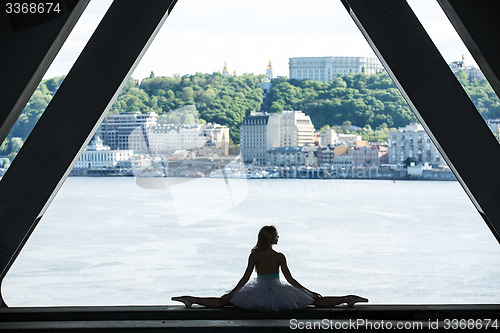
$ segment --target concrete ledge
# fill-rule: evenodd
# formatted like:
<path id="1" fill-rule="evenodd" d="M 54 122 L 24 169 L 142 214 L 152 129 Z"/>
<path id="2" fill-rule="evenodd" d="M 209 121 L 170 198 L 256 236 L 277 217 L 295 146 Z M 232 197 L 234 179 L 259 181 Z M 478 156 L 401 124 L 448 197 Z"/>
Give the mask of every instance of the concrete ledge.
<path id="1" fill-rule="evenodd" d="M 212 309 L 200 307 L 186 308 L 182 306 L 105 306 L 12 308 L 0 308 L 0 331 L 5 332 L 53 332 L 94 331 L 98 330 L 139 332 L 153 330 L 186 331 L 192 332 L 221 331 L 229 332 L 256 331 L 262 332 L 271 331 L 289 331 L 292 319 L 304 325 L 312 325 L 316 323 L 318 329 L 321 325 L 352 330 L 352 325 L 356 321 L 356 331 L 361 332 L 372 331 L 374 326 L 391 323 L 395 329 L 398 322 L 403 322 L 407 325 L 416 325 L 425 329 L 431 322 L 437 325 L 433 331 L 438 328 L 442 329 L 446 319 L 471 320 L 495 319 L 500 318 L 500 304 L 483 305 L 455 304 L 451 305 L 361 305 L 350 308 L 345 307 L 321 308 L 310 307 L 306 309 L 274 313 L 244 310 L 230 307 L 221 309 Z M 496 329 L 492 325 L 488 329 Z M 468 327 L 465 331 L 471 331 Z"/>

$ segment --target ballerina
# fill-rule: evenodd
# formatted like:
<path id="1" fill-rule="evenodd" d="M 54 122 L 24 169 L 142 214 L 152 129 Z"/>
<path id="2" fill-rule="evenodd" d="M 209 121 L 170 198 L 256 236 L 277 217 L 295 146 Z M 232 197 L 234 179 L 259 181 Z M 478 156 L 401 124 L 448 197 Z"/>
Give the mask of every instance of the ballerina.
<path id="1" fill-rule="evenodd" d="M 274 226 L 263 226 L 259 232 L 256 246 L 252 249 L 248 259 L 248 265 L 242 277 L 236 286 L 228 293 L 220 297 L 204 297 L 186 296 L 172 297 L 171 300 L 182 302 L 186 307 L 190 307 L 194 304 L 210 307 L 222 307 L 230 305 L 245 309 L 254 309 L 264 311 L 276 311 L 305 308 L 310 305 L 314 305 L 318 307 L 330 307 L 343 304 L 351 306 L 358 302 L 368 302 L 368 299 L 356 295 L 336 296 L 323 296 L 306 288 L 293 278 L 287 264 L 284 254 L 274 251 L 271 245 L 278 244 L 279 234 Z M 258 278 L 247 283 L 255 267 Z M 288 283 L 281 282 L 279 278 L 279 267 Z"/>

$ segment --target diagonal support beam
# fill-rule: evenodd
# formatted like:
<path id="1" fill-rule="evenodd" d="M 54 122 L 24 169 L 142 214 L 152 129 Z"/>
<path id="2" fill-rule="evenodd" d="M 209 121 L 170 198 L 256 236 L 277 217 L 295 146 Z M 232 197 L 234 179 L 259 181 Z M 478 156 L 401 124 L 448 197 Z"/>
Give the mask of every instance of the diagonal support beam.
<path id="1" fill-rule="evenodd" d="M 0 82 L 0 90 L 2 94 L 0 101 L 0 144 L 4 140 L 27 103 L 71 31 L 83 12 L 90 0 L 65 0 L 59 2 L 60 13 L 54 11 L 41 14 L 22 14 L 8 13 L 3 7 L 0 13 L 0 58 L 0 72 L 4 78 Z M 45 2 L 42 7 L 47 10 Z"/>
<path id="2" fill-rule="evenodd" d="M 498 3 L 494 1 L 484 0 L 477 0 L 473 1 L 467 0 L 438 0 L 438 2 L 458 33 L 498 96 L 500 96 L 500 44 L 498 41 L 498 34 L 500 27 L 498 20 Z"/>
<path id="3" fill-rule="evenodd" d="M 113 3 L 57 92 L 9 169 L 0 183 L 0 283 L 54 197 L 107 112 L 155 36 L 168 14 L 175 4 L 177 0 L 149 0 L 146 5 L 133 0 L 120 0 Z"/>
<path id="4" fill-rule="evenodd" d="M 495 237 L 500 243 L 500 205 L 498 205 L 498 189 L 500 189 L 500 146 L 471 101 L 412 11 L 405 0 L 342 0 L 345 7 L 379 58 L 415 114 L 420 121 Z M 464 135 L 470 133 L 474 135 Z"/>

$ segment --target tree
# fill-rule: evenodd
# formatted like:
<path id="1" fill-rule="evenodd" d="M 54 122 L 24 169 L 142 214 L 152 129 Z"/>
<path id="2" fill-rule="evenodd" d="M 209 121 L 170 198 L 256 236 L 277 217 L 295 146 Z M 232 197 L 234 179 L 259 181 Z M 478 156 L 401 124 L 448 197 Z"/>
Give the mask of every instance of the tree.
<path id="1" fill-rule="evenodd" d="M 347 121 L 349 120 L 343 122 L 341 128 L 343 133 L 350 133 L 351 129 L 352 129 L 352 125 L 351 121 Z"/>
<path id="2" fill-rule="evenodd" d="M 342 78 L 343 77 L 337 77 L 332 83 L 332 87 L 335 88 L 340 88 L 344 89 L 347 88 L 347 84 L 346 83 Z"/>
<path id="3" fill-rule="evenodd" d="M 186 102 L 190 102 L 194 103 L 194 93 L 193 88 L 189 87 L 186 87 L 182 88 L 182 100 L 184 100 Z"/>
<path id="4" fill-rule="evenodd" d="M 417 119 L 386 72 L 368 76 L 364 73 L 352 74 L 337 76 L 333 81 L 325 82 L 279 78 L 272 80 L 268 103 L 268 112 L 280 113 L 286 110 L 300 110 L 310 116 L 315 128 L 326 126 L 337 128 L 346 121 L 359 127 L 358 131 L 364 139 L 384 139 L 393 128 L 404 126 Z M 151 71 L 151 75 L 140 82 L 132 78 L 128 80 L 110 110 L 110 114 L 117 114 L 123 112 L 155 112 L 161 116 L 190 105 L 197 109 L 199 122 L 216 122 L 229 127 L 231 138 L 235 144 L 239 144 L 239 129 L 244 117 L 254 110 L 262 110 L 263 92 L 261 85 L 263 75 L 244 74 L 240 76 L 226 77 L 219 73 L 186 75 L 157 76 Z M 64 75 L 46 80 L 42 80 L 11 131 L 8 138 L 17 137 L 25 140 L 33 128 L 64 79 Z M 476 107 L 485 119 L 500 118 L 500 101 L 486 80 L 469 80 L 465 72 L 460 72 L 456 75 Z M 174 113 L 170 116 L 170 120 L 193 122 L 193 117 L 188 115 L 184 116 Z M 353 131 L 349 128 L 339 128 L 339 131 Z M 4 153 L 10 153 L 10 146 Z M 372 130 L 368 132 L 368 124 Z"/>
<path id="5" fill-rule="evenodd" d="M 406 167 L 408 167 L 412 165 L 412 163 L 413 163 L 417 162 L 413 159 L 414 158 L 408 157 L 403 161 L 403 165 Z"/>
<path id="6" fill-rule="evenodd" d="M 319 128 L 326 124 L 331 125 L 340 124 L 344 121 L 348 120 L 357 125 L 362 127 L 368 124 L 374 128 L 385 122 L 389 126 L 403 126 L 416 119 L 392 81 L 386 73 L 381 73 L 368 76 L 362 73 L 337 76 L 332 82 L 320 82 L 308 80 L 290 80 L 284 79 L 274 80 L 270 95 L 269 112 L 281 112 L 285 110 L 301 110 L 310 116 L 315 127 Z"/>
<path id="7" fill-rule="evenodd" d="M 467 72 L 463 70 L 459 70 L 456 74 L 456 76 L 458 80 L 463 86 L 467 86 L 469 83 L 469 78 Z"/>
<path id="8" fill-rule="evenodd" d="M 231 140 L 230 139 L 228 151 L 229 155 L 238 155 L 240 152 L 240 144 L 236 144 Z"/>
<path id="9" fill-rule="evenodd" d="M 144 106 L 141 101 L 138 97 L 132 95 L 128 95 L 126 101 L 126 105 L 127 111 L 138 112 L 142 109 L 140 108 Z"/>
<path id="10" fill-rule="evenodd" d="M 330 125 L 326 125 L 322 126 L 319 130 L 320 133 L 325 131 L 330 130 L 332 129 Z"/>

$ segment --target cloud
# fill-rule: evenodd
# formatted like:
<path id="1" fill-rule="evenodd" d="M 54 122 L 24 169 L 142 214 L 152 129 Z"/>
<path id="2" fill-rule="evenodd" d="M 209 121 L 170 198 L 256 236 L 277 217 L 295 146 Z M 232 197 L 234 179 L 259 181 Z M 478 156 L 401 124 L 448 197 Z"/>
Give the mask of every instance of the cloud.
<path id="1" fill-rule="evenodd" d="M 270 58 L 272 61 L 275 75 L 288 76 L 288 58 L 296 56 L 375 56 L 340 2 L 324 0 L 311 0 L 305 6 L 303 1 L 267 1 L 237 2 L 229 0 L 217 0 L 209 2 L 202 0 L 185 0 L 179 1 L 133 74 L 134 77 L 140 79 L 149 75 L 150 71 L 154 71 L 156 75 L 171 75 L 175 73 L 183 74 L 199 72 L 210 73 L 221 69 L 226 60 L 231 71 L 236 70 L 238 74 L 247 73 L 263 74 Z"/>
<path id="2" fill-rule="evenodd" d="M 289 57 L 306 56 L 375 56 L 368 44 L 361 35 L 352 37 L 340 34 L 313 34 L 297 36 L 291 35 L 268 34 L 264 36 L 241 36 L 233 33 L 217 34 L 209 32 L 178 32 L 169 34 L 154 41 L 133 74 L 134 78 L 141 79 L 149 75 L 150 71 L 154 71 L 156 75 L 171 75 L 175 73 L 185 74 L 198 72 L 209 73 L 221 70 L 226 61 L 230 71 L 236 70 L 238 74 L 247 73 L 263 74 L 270 58 L 272 61 L 275 75 L 283 75 L 288 76 L 288 61 Z"/>
<path id="3" fill-rule="evenodd" d="M 238 74 L 249 72 L 257 74 L 264 73 L 269 60 L 272 60 L 275 75 L 288 76 L 288 61 L 289 57 L 306 56 L 375 56 L 340 1 L 322 0 L 311 0 L 306 3 L 301 0 L 257 0 L 244 2 L 231 0 L 179 0 L 150 47 L 133 74 L 134 78 L 141 79 L 148 76 L 152 70 L 157 75 L 185 74 L 199 72 L 209 73 L 221 70 L 226 60 L 231 71 L 236 70 Z M 438 5 L 434 1 L 424 0 L 409 0 L 410 4 L 447 61 L 459 60 L 463 52 L 466 56 L 467 62 L 472 63 L 472 59 Z M 45 77 L 59 76 L 68 72 L 110 4 L 110 0 L 90 1 L 90 3 Z"/>

